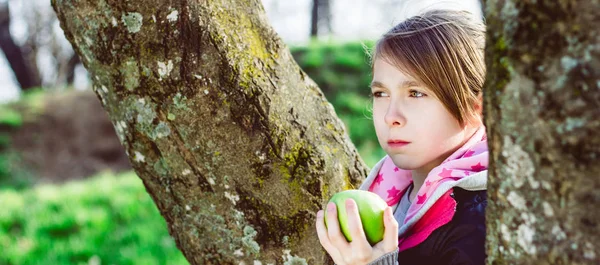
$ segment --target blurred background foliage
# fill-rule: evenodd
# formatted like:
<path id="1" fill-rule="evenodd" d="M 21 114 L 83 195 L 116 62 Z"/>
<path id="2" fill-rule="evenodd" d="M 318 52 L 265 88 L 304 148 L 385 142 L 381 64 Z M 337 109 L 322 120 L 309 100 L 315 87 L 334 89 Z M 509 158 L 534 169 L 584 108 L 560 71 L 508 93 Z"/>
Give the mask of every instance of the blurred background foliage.
<path id="1" fill-rule="evenodd" d="M 38 123 L 44 119 L 58 120 L 48 107 L 56 93 L 72 94 L 81 93 L 72 90 L 63 92 L 49 92 L 39 89 L 24 91 L 20 101 L 0 105 L 0 204 L 2 208 L 0 217 L 0 264 L 188 264 L 168 234 L 166 225 L 139 178 L 130 170 L 120 172 L 106 171 L 87 177 L 62 183 L 53 179 L 44 179 L 45 171 L 38 171 L 40 166 L 30 166 L 16 145 L 20 141 L 28 143 L 42 137 L 44 130 L 24 140 L 16 140 L 23 135 L 23 127 Z M 314 41 L 307 45 L 290 47 L 294 57 L 301 67 L 319 85 L 345 125 L 352 141 L 367 164 L 372 167 L 384 154 L 379 147 L 371 120 L 369 84 L 371 80 L 370 66 L 366 48 L 373 46 L 371 41 L 359 42 L 335 43 Z M 52 130 L 60 131 L 55 120 L 51 126 Z M 108 119 L 103 111 L 98 111 L 109 125 Z M 55 142 L 57 137 L 69 137 L 67 133 L 49 140 Z M 112 137 L 118 142 L 113 130 L 107 137 Z M 70 111 L 74 117 L 82 111 Z M 33 128 L 42 129 L 46 127 L 38 125 Z"/>

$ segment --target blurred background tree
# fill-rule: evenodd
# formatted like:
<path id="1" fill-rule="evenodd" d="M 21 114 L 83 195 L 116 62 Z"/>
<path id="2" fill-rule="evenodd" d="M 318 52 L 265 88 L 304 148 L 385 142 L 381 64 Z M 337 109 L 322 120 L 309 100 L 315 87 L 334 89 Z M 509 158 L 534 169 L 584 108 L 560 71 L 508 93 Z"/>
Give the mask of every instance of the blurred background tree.
<path id="1" fill-rule="evenodd" d="M 10 66 L 18 85 L 13 87 L 13 89 L 19 88 L 23 90 L 36 87 L 43 87 L 47 89 L 54 89 L 66 87 L 72 85 L 74 81 L 76 68 L 81 66 L 79 59 L 65 39 L 62 31 L 59 26 L 56 16 L 52 13 L 48 1 L 30 0 L 0 0 L 0 19 L 2 20 L 0 45 Z M 7 86 L 0 94 L 0 100 L 6 92 L 11 86 Z M 0 69 L 0 75 L 6 75 L 9 69 Z M 1 80 L 13 81 L 5 76 L 0 79 Z M 7 95 L 14 95 L 14 92 Z"/>
<path id="2" fill-rule="evenodd" d="M 11 19 L 9 6 L 8 2 L 0 2 L 0 47 L 4 53 L 9 64 L 22 90 L 37 87 L 41 85 L 41 81 L 35 64 L 31 65 L 35 62 L 26 58 L 32 58 L 31 53 L 31 49 L 27 49 L 24 47 L 20 47 L 16 45 L 10 32 L 10 23 Z"/>
<path id="3" fill-rule="evenodd" d="M 310 37 L 317 37 L 320 33 L 321 35 L 330 34 L 332 30 L 331 17 L 331 0 L 313 0 L 312 3 L 311 21 L 310 30 Z"/>

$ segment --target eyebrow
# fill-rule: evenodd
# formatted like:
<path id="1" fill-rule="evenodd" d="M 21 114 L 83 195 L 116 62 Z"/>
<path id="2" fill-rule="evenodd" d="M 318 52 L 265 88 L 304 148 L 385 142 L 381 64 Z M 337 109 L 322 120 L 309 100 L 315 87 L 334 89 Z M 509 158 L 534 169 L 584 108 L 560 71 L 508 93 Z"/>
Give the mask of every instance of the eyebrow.
<path id="1" fill-rule="evenodd" d="M 411 80 L 407 80 L 409 81 L 403 81 L 398 87 L 398 88 L 402 88 L 419 86 L 419 83 L 415 81 Z M 388 89 L 387 88 L 384 84 L 378 81 L 372 81 L 371 85 L 370 86 L 371 88 L 375 87 L 384 88 Z"/>

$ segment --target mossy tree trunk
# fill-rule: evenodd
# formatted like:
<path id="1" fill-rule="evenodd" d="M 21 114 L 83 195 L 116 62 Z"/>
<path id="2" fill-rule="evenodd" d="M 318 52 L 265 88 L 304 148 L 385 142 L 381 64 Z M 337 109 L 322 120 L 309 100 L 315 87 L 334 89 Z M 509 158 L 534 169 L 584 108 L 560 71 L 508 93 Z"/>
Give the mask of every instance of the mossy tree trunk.
<path id="1" fill-rule="evenodd" d="M 185 256 L 193 264 L 258 264 L 297 262 L 293 264 L 324 264 L 329 262 L 318 241 L 314 227 L 315 213 L 332 194 L 344 188 L 356 187 L 366 175 L 367 169 L 346 134 L 343 125 L 319 89 L 294 62 L 286 46 L 269 26 L 260 1 L 182 1 L 147 0 L 133 1 L 107 0 L 53 0 L 52 3 L 67 37 L 91 75 L 94 90 L 113 123 L 133 167 L 142 180 L 168 224 L 170 233 Z"/>
<path id="2" fill-rule="evenodd" d="M 488 75 L 485 96 L 485 116 L 491 150 L 487 218 L 488 235 L 487 240 L 488 264 L 600 264 L 600 212 L 598 208 L 600 202 L 600 76 L 600 1 L 506 1 L 496 0 L 486 2 L 486 17 L 488 25 L 488 36 L 486 52 Z"/>

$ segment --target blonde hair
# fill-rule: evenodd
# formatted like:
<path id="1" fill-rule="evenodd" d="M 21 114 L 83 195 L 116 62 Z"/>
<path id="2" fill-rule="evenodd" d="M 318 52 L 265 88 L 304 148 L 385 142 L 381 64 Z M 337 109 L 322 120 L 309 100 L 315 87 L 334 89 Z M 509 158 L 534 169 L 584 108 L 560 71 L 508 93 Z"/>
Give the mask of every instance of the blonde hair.
<path id="1" fill-rule="evenodd" d="M 485 26 L 466 11 L 434 10 L 410 18 L 395 26 L 377 41 L 371 55 L 371 67 L 373 68 L 375 59 L 382 59 L 401 70 L 407 72 L 428 88 L 432 90 L 446 108 L 458 121 L 462 126 L 467 121 L 473 118 L 480 118 L 475 109 L 475 105 L 480 104 L 478 98 L 481 94 L 486 72 L 484 58 L 485 34 Z"/>

